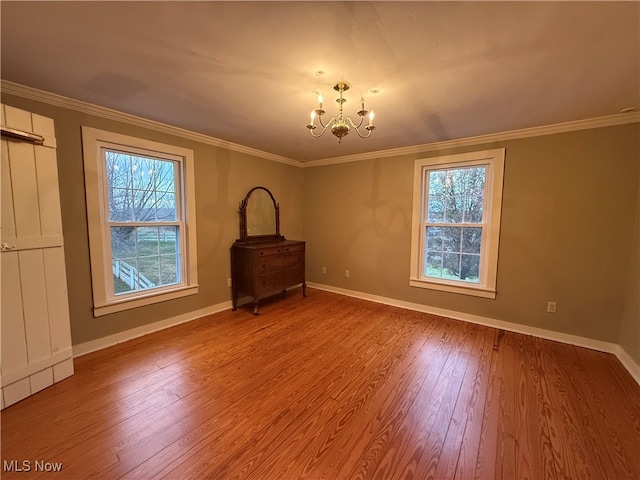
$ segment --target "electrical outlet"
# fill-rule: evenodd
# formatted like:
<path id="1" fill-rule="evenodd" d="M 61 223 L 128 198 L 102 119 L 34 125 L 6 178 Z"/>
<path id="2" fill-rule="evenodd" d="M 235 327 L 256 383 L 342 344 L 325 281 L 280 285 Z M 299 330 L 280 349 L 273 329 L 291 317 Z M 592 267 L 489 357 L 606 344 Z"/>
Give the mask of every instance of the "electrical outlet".
<path id="1" fill-rule="evenodd" d="M 327 272 L 327 271 L 326 267 L 323 266 L 321 270 L 322 274 L 326 274 Z"/>
<path id="2" fill-rule="evenodd" d="M 232 285 L 232 280 L 231 278 L 227 278 L 227 287 L 231 287 Z"/>
<path id="3" fill-rule="evenodd" d="M 547 312 L 550 313 L 554 313 L 554 315 L 557 311 L 557 306 L 556 302 L 548 301 L 547 304 Z"/>
<path id="4" fill-rule="evenodd" d="M 345 270 L 344 273 L 345 278 L 349 278 L 350 276 L 350 272 L 349 270 Z"/>

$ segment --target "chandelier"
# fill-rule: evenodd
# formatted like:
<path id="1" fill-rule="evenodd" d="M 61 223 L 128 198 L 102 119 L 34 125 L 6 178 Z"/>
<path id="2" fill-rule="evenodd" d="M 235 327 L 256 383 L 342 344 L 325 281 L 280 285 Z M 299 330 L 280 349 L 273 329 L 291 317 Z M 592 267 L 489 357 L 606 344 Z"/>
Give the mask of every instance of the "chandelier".
<path id="1" fill-rule="evenodd" d="M 332 134 L 338 137 L 340 144 L 343 137 L 347 135 L 352 127 L 361 138 L 366 138 L 370 136 L 375 127 L 373 123 L 374 117 L 374 112 L 365 110 L 364 102 L 364 98 L 361 97 L 361 110 L 356 112 L 360 119 L 357 125 L 348 117 L 344 117 L 343 112 L 343 105 L 347 100 L 343 97 L 343 93 L 350 89 L 350 84 L 343 82 L 339 82 L 332 87 L 339 93 L 339 97 L 335 100 L 338 104 L 338 117 L 332 117 L 327 124 L 323 123 L 322 116 L 326 113 L 323 109 L 323 99 L 322 95 L 318 95 L 318 108 L 312 111 L 310 115 L 310 122 L 307 127 L 313 137 L 321 137 L 329 127 Z M 363 123 L 364 117 L 369 115 L 369 120 L 368 125 L 364 127 L 367 131 L 366 135 L 359 130 Z M 316 116 L 322 129 L 319 134 L 313 133 L 317 127 L 316 122 Z"/>

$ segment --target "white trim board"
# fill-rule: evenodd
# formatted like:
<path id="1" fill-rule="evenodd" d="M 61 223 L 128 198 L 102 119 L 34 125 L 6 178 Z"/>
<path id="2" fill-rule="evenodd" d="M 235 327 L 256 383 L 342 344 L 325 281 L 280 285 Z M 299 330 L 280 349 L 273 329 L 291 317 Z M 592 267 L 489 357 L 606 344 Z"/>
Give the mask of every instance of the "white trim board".
<path id="1" fill-rule="evenodd" d="M 626 351 L 618 344 L 540 328 L 464 313 L 380 296 L 311 282 L 307 282 L 307 286 L 317 289 L 383 304 L 436 315 L 522 334 L 528 335 L 603 352 L 614 354 L 639 385 L 640 383 L 640 367 Z"/>
<path id="2" fill-rule="evenodd" d="M 529 335 L 604 352 L 614 354 L 639 385 L 640 383 L 640 367 L 626 351 L 618 344 L 591 339 L 584 337 L 532 327 L 470 314 L 463 313 L 394 299 L 311 282 L 307 282 L 308 287 L 388 305 L 441 316 L 518 333 Z M 168 328 L 209 315 L 227 310 L 232 307 L 230 300 L 218 304 L 115 334 L 73 346 L 73 356 L 77 357 Z"/>
<path id="3" fill-rule="evenodd" d="M 159 331 L 209 315 L 230 309 L 232 306 L 231 301 L 226 301 L 221 303 L 159 321 L 97 339 L 78 344 L 73 346 L 73 354 L 74 358 L 140 337 L 145 335 Z"/>
<path id="4" fill-rule="evenodd" d="M 307 161 L 304 167 L 312 167 L 397 156 L 414 154 L 414 155 L 443 150 L 525 138 L 563 133 L 588 129 L 599 128 L 640 122 L 640 111 L 606 116 L 514 130 L 437 142 L 352 155 Z"/>
<path id="5" fill-rule="evenodd" d="M 1 79 L 0 88 L 2 92 L 85 113 L 156 131 L 258 157 L 302 168 L 314 167 L 396 156 L 427 153 L 452 148 L 463 147 L 503 141 L 524 138 L 640 122 L 640 112 L 624 113 L 547 125 L 430 143 L 344 156 L 313 160 L 297 160 L 277 155 L 166 124 L 150 120 L 144 118 L 33 88 Z"/>
<path id="6" fill-rule="evenodd" d="M 129 114 L 97 105 L 11 82 L 2 79 L 0 89 L 5 93 L 22 97 L 100 117 L 113 120 L 127 124 L 142 127 L 151 130 L 172 135 L 206 144 L 229 149 L 238 152 L 294 166 L 301 166 L 299 161 L 230 142 L 170 125 Z"/>

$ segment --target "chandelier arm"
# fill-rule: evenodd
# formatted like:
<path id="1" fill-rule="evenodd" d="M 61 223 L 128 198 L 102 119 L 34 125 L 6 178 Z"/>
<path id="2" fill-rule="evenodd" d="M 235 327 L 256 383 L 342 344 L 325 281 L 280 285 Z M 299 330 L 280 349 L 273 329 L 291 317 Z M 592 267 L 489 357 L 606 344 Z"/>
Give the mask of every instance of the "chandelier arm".
<path id="1" fill-rule="evenodd" d="M 309 128 L 310 132 L 313 137 L 318 138 L 322 136 L 324 134 L 328 127 L 331 127 L 336 121 L 335 116 L 330 119 L 329 123 L 325 124 L 322 121 L 321 116 L 317 117 L 322 128 L 322 129 L 319 134 L 315 134 L 313 130 L 315 129 L 313 128 Z"/>
<path id="2" fill-rule="evenodd" d="M 325 132 L 327 128 L 328 127 L 324 126 L 323 127 L 319 134 L 315 134 L 313 130 L 314 129 L 310 129 L 310 132 L 313 137 L 318 138 L 322 136 Z"/>
<path id="3" fill-rule="evenodd" d="M 364 118 L 363 116 L 360 116 L 360 122 L 356 126 L 349 116 L 348 121 L 350 122 L 351 126 L 355 128 L 357 130 L 360 126 L 361 128 Z"/>
<path id="4" fill-rule="evenodd" d="M 367 134 L 365 135 L 361 134 L 358 128 L 356 126 L 354 129 L 360 138 L 368 138 L 371 134 L 373 129 L 371 129 L 367 128 Z"/>
<path id="5" fill-rule="evenodd" d="M 317 117 L 321 126 L 325 129 L 331 124 L 334 119 L 332 118 L 329 122 L 329 123 L 325 125 L 322 120 L 322 116 L 319 116 Z"/>

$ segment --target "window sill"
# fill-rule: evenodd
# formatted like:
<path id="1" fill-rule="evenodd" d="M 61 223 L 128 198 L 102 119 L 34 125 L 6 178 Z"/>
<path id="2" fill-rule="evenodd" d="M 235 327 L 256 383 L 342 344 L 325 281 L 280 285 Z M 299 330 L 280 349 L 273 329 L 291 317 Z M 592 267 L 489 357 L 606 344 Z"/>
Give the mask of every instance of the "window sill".
<path id="1" fill-rule="evenodd" d="M 139 295 L 133 298 L 119 299 L 94 306 L 94 317 L 97 317 L 126 310 L 139 307 L 196 294 L 198 293 L 198 284 L 180 287 L 169 291 L 157 292 Z"/>
<path id="2" fill-rule="evenodd" d="M 424 279 L 410 278 L 409 282 L 409 286 L 427 289 L 443 291 L 451 293 L 461 294 L 485 298 L 494 299 L 496 298 L 496 293 L 495 289 L 491 289 L 480 285 L 463 285 L 450 283 L 430 281 Z"/>

